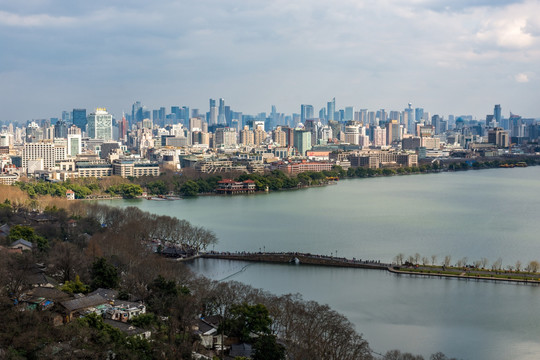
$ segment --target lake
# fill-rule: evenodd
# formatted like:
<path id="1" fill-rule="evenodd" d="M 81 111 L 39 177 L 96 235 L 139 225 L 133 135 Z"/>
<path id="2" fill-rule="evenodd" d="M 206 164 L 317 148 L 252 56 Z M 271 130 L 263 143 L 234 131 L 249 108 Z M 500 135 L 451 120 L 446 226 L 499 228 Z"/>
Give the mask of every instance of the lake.
<path id="1" fill-rule="evenodd" d="M 466 256 L 469 264 L 485 256 L 491 263 L 501 257 L 505 266 L 540 259 L 540 210 L 540 167 L 530 167 L 347 180 L 325 187 L 242 196 L 207 196 L 175 201 L 115 200 L 102 202 L 116 206 L 135 206 L 153 213 L 175 216 L 213 230 L 220 239 L 214 250 L 235 251 L 297 251 L 391 262 L 396 254 L 436 256 L 439 264 L 446 255 L 452 256 L 452 263 Z M 262 264 L 247 264 L 242 262 L 198 259 L 190 265 L 193 270 L 218 280 L 228 277 L 278 294 L 298 292 L 308 299 L 326 303 L 349 318 L 378 353 L 396 348 L 426 356 L 440 350 L 449 356 L 467 359 L 536 359 L 540 353 L 540 287 L 528 285 L 403 276 L 372 270 Z"/>

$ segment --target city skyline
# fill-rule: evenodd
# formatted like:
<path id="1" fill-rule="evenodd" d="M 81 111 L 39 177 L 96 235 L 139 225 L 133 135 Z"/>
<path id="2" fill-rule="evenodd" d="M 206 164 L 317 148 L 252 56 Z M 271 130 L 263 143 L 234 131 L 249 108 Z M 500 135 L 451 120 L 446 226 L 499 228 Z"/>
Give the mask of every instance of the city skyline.
<path id="1" fill-rule="evenodd" d="M 538 69 L 540 33 L 540 4 L 536 1 L 500 1 L 492 6 L 489 1 L 455 2 L 449 7 L 440 1 L 425 0 L 416 2 L 393 1 L 362 4 L 346 1 L 330 3 L 319 1 L 287 3 L 279 1 L 254 3 L 249 1 L 181 3 L 165 1 L 124 5 L 108 2 L 81 4 L 55 2 L 25 3 L 2 2 L 0 6 L 0 32 L 4 47 L 0 73 L 1 121 L 22 121 L 47 117 L 57 117 L 62 109 L 106 107 L 118 119 L 137 98 L 151 109 L 177 104 L 206 110 L 208 98 L 223 98 L 233 107 L 247 113 L 270 112 L 271 105 L 276 105 L 279 113 L 300 113 L 300 104 L 313 104 L 315 113 L 333 98 L 337 98 L 336 109 L 351 106 L 372 109 L 403 110 L 409 102 L 434 114 L 470 114 L 479 119 L 492 112 L 493 104 L 501 104 L 505 116 L 511 111 L 526 117 L 539 117 L 540 109 L 535 97 L 540 89 Z"/>

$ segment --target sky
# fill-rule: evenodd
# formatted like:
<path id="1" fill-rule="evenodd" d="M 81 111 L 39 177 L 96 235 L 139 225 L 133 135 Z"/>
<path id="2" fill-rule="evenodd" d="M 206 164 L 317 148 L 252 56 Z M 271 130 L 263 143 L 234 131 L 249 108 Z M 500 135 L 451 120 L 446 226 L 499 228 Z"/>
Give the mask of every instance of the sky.
<path id="1" fill-rule="evenodd" d="M 84 1 L 26 0 L 22 1 L 0 0 L 0 121 L 20 121 L 61 116 L 63 109 L 105 107 L 118 117 L 137 100 L 150 109 L 178 105 L 208 111 L 208 99 L 222 97 L 233 110 L 249 114 L 268 112 L 275 104 L 279 113 L 300 113 L 300 104 L 312 104 L 317 111 L 335 96 L 337 109 L 347 106 L 370 109 L 403 110 L 409 102 L 434 114 L 470 114 L 479 119 L 493 113 L 494 104 L 501 104 L 505 117 L 511 111 L 526 117 L 540 117 L 540 1 L 484 0 L 332 0 L 176 0 Z"/>

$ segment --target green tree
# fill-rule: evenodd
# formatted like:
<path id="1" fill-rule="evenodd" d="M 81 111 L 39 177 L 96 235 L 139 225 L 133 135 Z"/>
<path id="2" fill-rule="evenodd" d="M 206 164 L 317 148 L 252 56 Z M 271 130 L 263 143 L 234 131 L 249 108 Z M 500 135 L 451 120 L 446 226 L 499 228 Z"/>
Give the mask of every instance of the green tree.
<path id="1" fill-rule="evenodd" d="M 160 274 L 149 286 L 151 294 L 148 300 L 149 310 L 150 310 L 160 315 L 167 315 L 169 312 L 179 294 L 179 290 L 175 281 L 166 279 Z"/>
<path id="2" fill-rule="evenodd" d="M 119 277 L 117 268 L 113 265 L 107 262 L 105 258 L 101 257 L 96 260 L 92 265 L 91 272 L 91 279 L 92 277 L 91 288 L 94 290 L 100 288 L 117 288 L 119 281 Z"/>
<path id="3" fill-rule="evenodd" d="M 196 196 L 199 192 L 199 187 L 198 185 L 195 181 L 191 180 L 187 180 L 180 188 L 180 193 L 185 196 Z"/>
<path id="4" fill-rule="evenodd" d="M 34 230 L 32 227 L 21 225 L 15 225 L 10 228 L 9 236 L 8 234 L 8 239 L 11 241 L 15 241 L 19 239 L 23 239 L 34 243 L 36 235 Z"/>
<path id="5" fill-rule="evenodd" d="M 79 275 L 76 275 L 75 280 L 71 281 L 66 281 L 64 285 L 62 286 L 61 290 L 72 294 L 77 293 L 87 293 L 89 290 L 89 286 L 84 284 L 80 279 Z"/>
<path id="6" fill-rule="evenodd" d="M 285 349 L 282 345 L 277 343 L 275 335 L 263 335 L 255 342 L 254 347 L 254 353 L 253 360 L 285 360 Z"/>
<path id="7" fill-rule="evenodd" d="M 146 184 L 146 187 L 150 193 L 158 195 L 165 195 L 168 191 L 167 187 L 164 181 L 162 180 L 155 180 L 157 181 L 153 181 Z"/>
<path id="8" fill-rule="evenodd" d="M 232 306 L 230 312 L 231 317 L 224 322 L 222 330 L 229 333 L 232 336 L 239 337 L 241 341 L 250 341 L 250 333 L 261 334 L 270 334 L 270 327 L 272 323 L 269 313 L 266 307 L 263 304 L 251 305 L 245 303 Z"/>

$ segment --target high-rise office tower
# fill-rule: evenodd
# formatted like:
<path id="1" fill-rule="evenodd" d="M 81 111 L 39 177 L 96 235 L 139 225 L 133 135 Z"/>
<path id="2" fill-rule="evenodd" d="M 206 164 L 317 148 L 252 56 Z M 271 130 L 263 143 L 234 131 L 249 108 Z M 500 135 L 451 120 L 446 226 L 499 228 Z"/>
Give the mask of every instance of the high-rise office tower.
<path id="1" fill-rule="evenodd" d="M 131 120 L 131 124 L 139 122 L 143 120 L 143 108 L 140 101 L 136 101 L 132 106 L 132 113 Z"/>
<path id="2" fill-rule="evenodd" d="M 58 120 L 54 126 L 54 137 L 63 139 L 67 138 L 67 130 L 68 128 L 66 122 L 63 120 Z"/>
<path id="3" fill-rule="evenodd" d="M 218 108 L 215 106 L 211 107 L 210 109 L 208 123 L 211 126 L 213 126 L 217 124 L 218 122 Z"/>
<path id="4" fill-rule="evenodd" d="M 367 109 L 360 109 L 359 113 L 359 117 L 358 121 L 364 123 L 362 124 L 366 124 L 368 120 L 367 117 Z"/>
<path id="5" fill-rule="evenodd" d="M 311 105 L 305 105 L 305 114 L 306 120 L 309 119 L 313 119 L 315 117 L 314 114 L 314 107 Z"/>
<path id="6" fill-rule="evenodd" d="M 369 111 L 367 114 L 367 120 L 369 124 L 375 124 L 376 118 L 376 112 L 372 111 Z"/>
<path id="7" fill-rule="evenodd" d="M 415 111 L 415 121 L 417 122 L 421 122 L 424 118 L 424 109 L 422 108 L 416 108 Z"/>
<path id="8" fill-rule="evenodd" d="M 87 117 L 86 113 L 86 109 L 73 109 L 72 114 L 72 120 L 73 124 L 80 128 L 82 131 L 86 131 Z"/>
<path id="9" fill-rule="evenodd" d="M 414 121 L 412 105 L 410 102 L 408 105 L 408 108 L 405 109 L 405 111 L 407 115 L 407 130 L 409 134 L 415 134 L 415 124 L 414 126 L 415 121 Z"/>
<path id="10" fill-rule="evenodd" d="M 434 132 L 436 135 L 441 133 L 441 120 L 442 120 L 439 115 L 433 115 L 432 120 L 431 118 L 431 123 L 434 128 Z"/>
<path id="11" fill-rule="evenodd" d="M 68 111 L 62 111 L 62 120 L 67 123 L 71 123 L 72 121 L 72 113 Z"/>
<path id="12" fill-rule="evenodd" d="M 306 113 L 305 106 L 307 105 L 301 104 L 301 111 L 300 113 L 301 117 L 300 121 L 303 123 L 305 122 L 306 118 Z"/>
<path id="13" fill-rule="evenodd" d="M 388 120 L 395 120 L 399 121 L 400 119 L 400 112 L 394 110 L 389 112 L 389 116 Z"/>
<path id="14" fill-rule="evenodd" d="M 321 119 L 328 120 L 327 117 L 326 113 L 326 109 L 325 108 L 321 108 L 319 112 L 319 118 Z"/>
<path id="15" fill-rule="evenodd" d="M 151 119 L 151 111 L 145 106 L 143 106 L 142 109 L 141 113 L 141 117 L 140 121 L 142 121 L 146 119 Z"/>
<path id="16" fill-rule="evenodd" d="M 95 112 L 88 115 L 87 126 L 87 131 L 90 138 L 96 139 L 100 139 L 105 141 L 112 140 L 112 116 L 107 112 L 105 108 L 97 108 Z"/>
<path id="17" fill-rule="evenodd" d="M 335 118 L 335 96 L 331 101 L 327 103 L 327 120 L 334 120 Z"/>
<path id="18" fill-rule="evenodd" d="M 189 122 L 189 119 L 190 111 L 189 107 L 185 106 L 183 106 L 182 109 L 181 119 L 182 123 L 186 126 L 188 126 Z"/>
<path id="19" fill-rule="evenodd" d="M 301 114 L 300 122 L 304 124 L 307 119 L 313 119 L 314 117 L 314 110 L 312 105 L 302 104 L 301 107 Z"/>
<path id="20" fill-rule="evenodd" d="M 354 114 L 355 112 L 354 107 L 350 106 L 348 107 L 346 107 L 344 112 L 344 116 L 343 120 L 346 121 L 350 121 L 354 120 Z"/>
<path id="21" fill-rule="evenodd" d="M 386 109 L 380 109 L 378 113 L 379 121 L 382 122 L 386 122 L 388 118 L 388 113 L 384 110 Z"/>
<path id="22" fill-rule="evenodd" d="M 218 123 L 221 124 L 226 124 L 225 109 L 225 102 L 223 98 L 221 98 L 219 99 L 218 118 Z"/>
<path id="23" fill-rule="evenodd" d="M 498 104 L 494 106 L 494 118 L 498 125 L 501 121 L 501 108 L 500 104 Z"/>
<path id="24" fill-rule="evenodd" d="M 158 115 L 159 123 L 163 126 L 165 121 L 166 111 L 165 107 L 160 107 L 159 112 L 158 110 Z"/>

